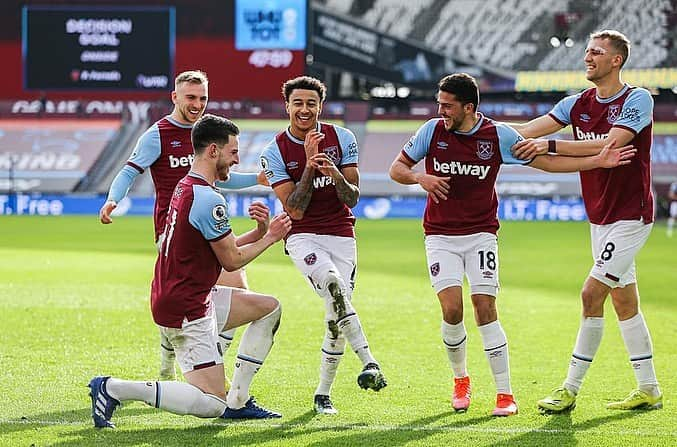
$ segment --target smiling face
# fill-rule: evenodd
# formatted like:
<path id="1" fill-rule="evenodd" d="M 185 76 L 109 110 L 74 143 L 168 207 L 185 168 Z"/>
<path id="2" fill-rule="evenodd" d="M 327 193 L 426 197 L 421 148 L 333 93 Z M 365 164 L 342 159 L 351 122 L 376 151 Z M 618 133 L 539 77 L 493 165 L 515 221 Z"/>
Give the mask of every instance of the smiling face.
<path id="1" fill-rule="evenodd" d="M 218 150 L 218 154 L 216 162 L 217 180 L 224 181 L 228 180 L 230 169 L 231 167 L 239 163 L 239 136 L 235 135 L 230 135 L 227 143 L 220 147 L 214 143 Z"/>
<path id="2" fill-rule="evenodd" d="M 443 118 L 444 126 L 447 131 L 454 131 L 460 128 L 468 117 L 473 115 L 472 111 L 473 107 L 472 104 L 462 104 L 462 102 L 456 98 L 456 95 L 440 90 L 438 93 L 438 113 Z"/>
<path id="3" fill-rule="evenodd" d="M 183 82 L 179 84 L 175 91 L 172 92 L 172 102 L 176 105 L 172 117 L 183 124 L 193 124 L 201 117 L 205 110 L 208 99 L 208 88 L 206 83 Z"/>
<path id="4" fill-rule="evenodd" d="M 288 101 L 285 104 L 287 112 L 290 118 L 290 130 L 294 136 L 301 139 L 305 138 L 306 133 L 316 128 L 321 110 L 321 99 L 316 90 L 295 89 L 290 93 Z"/>
<path id="5" fill-rule="evenodd" d="M 623 57 L 619 52 L 615 50 L 611 43 L 608 39 L 600 38 L 592 38 L 588 43 L 584 57 L 586 79 L 593 82 L 597 82 L 606 78 L 620 70 L 623 62 Z"/>

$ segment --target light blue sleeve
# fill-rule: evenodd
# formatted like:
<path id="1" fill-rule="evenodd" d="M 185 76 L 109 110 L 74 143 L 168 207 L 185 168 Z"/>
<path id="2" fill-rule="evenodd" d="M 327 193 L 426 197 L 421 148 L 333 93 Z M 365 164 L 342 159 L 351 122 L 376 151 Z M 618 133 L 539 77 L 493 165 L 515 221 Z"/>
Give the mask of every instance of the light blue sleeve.
<path id="1" fill-rule="evenodd" d="M 286 170 L 285 164 L 276 141 L 272 140 L 264 149 L 260 158 L 261 167 L 264 171 L 270 185 L 274 186 L 279 183 L 291 179 Z"/>
<path id="2" fill-rule="evenodd" d="M 189 216 L 189 221 L 192 226 L 201 232 L 205 239 L 209 241 L 217 240 L 231 232 L 227 211 L 227 205 L 224 198 L 211 187 L 203 185 L 193 185 L 193 191 L 194 197 Z"/>
<path id="3" fill-rule="evenodd" d="M 236 189 L 240 189 L 249 187 L 257 185 L 257 173 L 246 173 L 234 172 L 230 171 L 228 180 L 224 182 L 222 181 L 216 181 L 215 184 L 217 187 L 231 190 Z"/>
<path id="4" fill-rule="evenodd" d="M 511 151 L 511 147 L 518 142 L 523 140 L 523 138 L 516 130 L 504 123 L 498 123 L 497 121 L 496 126 L 499 144 L 499 148 L 501 155 L 504 164 L 517 164 L 524 165 L 529 163 L 533 160 L 521 160 L 514 157 Z"/>
<path id="5" fill-rule="evenodd" d="M 570 113 L 572 108 L 576 101 L 580 97 L 580 93 L 576 95 L 568 96 L 559 101 L 555 106 L 548 114 L 551 115 L 561 124 L 566 125 L 571 124 L 571 120 Z"/>
<path id="6" fill-rule="evenodd" d="M 343 154 L 340 166 L 343 166 L 351 164 L 357 164 L 359 152 L 358 144 L 355 136 L 351 130 L 338 126 L 334 126 L 338 137 L 340 146 Z"/>
<path id="7" fill-rule="evenodd" d="M 114 179 L 110 187 L 107 200 L 112 200 L 118 203 L 126 196 L 135 179 L 140 173 L 138 170 L 126 164 L 119 172 Z"/>
<path id="8" fill-rule="evenodd" d="M 144 170 L 153 164 L 161 155 L 161 150 L 160 133 L 157 124 L 154 124 L 139 138 L 135 147 L 128 161 Z"/>
<path id="9" fill-rule="evenodd" d="M 635 133 L 639 133 L 643 129 L 652 122 L 653 116 L 654 101 L 651 95 L 646 89 L 640 88 L 635 88 L 630 93 L 624 102 L 620 116 L 613 124 L 613 126 L 620 126 L 632 129 Z"/>
<path id="10" fill-rule="evenodd" d="M 427 155 L 434 131 L 439 119 L 431 119 L 421 126 L 405 145 L 402 150 L 409 158 L 415 162 L 419 162 L 421 160 Z"/>

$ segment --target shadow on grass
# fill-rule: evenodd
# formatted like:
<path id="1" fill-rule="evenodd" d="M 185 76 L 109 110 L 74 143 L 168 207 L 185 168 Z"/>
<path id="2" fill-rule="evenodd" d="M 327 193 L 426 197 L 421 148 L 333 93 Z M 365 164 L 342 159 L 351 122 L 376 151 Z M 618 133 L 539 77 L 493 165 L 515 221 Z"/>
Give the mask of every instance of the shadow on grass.
<path id="1" fill-rule="evenodd" d="M 141 427 L 122 424 L 116 430 L 87 428 L 82 428 L 64 433 L 62 439 L 52 445 L 62 447 L 101 445 L 131 446 L 152 444 L 165 446 L 208 445 L 249 446 L 267 443 L 274 445 L 295 444 L 294 439 L 320 433 L 326 433 L 326 438 L 310 444 L 307 438 L 302 441 L 305 445 L 320 447 L 344 445 L 349 446 L 397 446 L 424 439 L 439 432 L 434 425 L 428 429 L 427 425 L 453 414 L 451 411 L 410 421 L 399 426 L 377 427 L 367 424 L 334 424 L 330 418 L 317 415 L 311 410 L 280 424 L 275 421 L 249 421 L 235 422 L 216 419 L 201 426 L 156 428 L 147 426 Z M 21 420 L 21 424 L 2 424 L 12 431 L 30 431 L 48 422 L 63 421 L 64 425 L 90 420 L 90 409 L 83 409 L 63 412 L 53 412 L 37 415 L 27 420 Z M 485 423 L 492 418 L 488 416 L 471 419 L 463 419 L 447 427 L 460 427 Z M 152 408 L 125 408 L 125 416 L 150 414 L 159 411 Z M 3 429 L 3 434 L 10 433 Z"/>
<path id="2" fill-rule="evenodd" d="M 130 446 L 145 445 L 149 444 L 166 446 L 207 445 L 249 446 L 267 442 L 293 442 L 293 438 L 318 432 L 329 430 L 329 428 L 320 426 L 306 426 L 317 415 L 311 410 L 281 424 L 277 420 L 261 421 L 226 421 L 221 419 L 205 420 L 205 425 L 201 426 L 157 428 L 121 426 L 114 430 L 88 428 L 70 432 L 69 437 L 73 438 L 53 444 L 53 446 L 66 447 L 101 445 Z M 268 422 L 271 426 L 267 427 Z"/>
<path id="3" fill-rule="evenodd" d="M 506 440 L 499 441 L 491 444 L 492 447 L 507 446 L 532 446 L 555 445 L 559 447 L 568 447 L 577 445 L 579 441 L 576 439 L 576 435 L 584 435 L 586 430 L 592 429 L 603 425 L 610 422 L 622 420 L 638 416 L 644 413 L 640 411 L 626 411 L 628 412 L 613 413 L 607 416 L 593 418 L 573 424 L 570 413 L 547 415 L 542 416 L 547 419 L 545 424 L 540 428 L 533 431 L 526 432 L 510 438 Z"/>
<path id="4" fill-rule="evenodd" d="M 62 424 L 66 426 L 71 424 L 75 426 L 82 424 L 84 421 L 91 423 L 91 408 L 74 410 L 49 412 L 17 418 L 7 419 L 7 423 L 0 423 L 0 433 L 6 434 L 15 432 L 31 430 L 43 426 L 52 426 Z M 131 416 L 151 414 L 159 411 L 151 407 L 134 406 L 128 407 L 126 405 L 123 411 L 125 416 Z"/>
<path id="5" fill-rule="evenodd" d="M 493 418 L 489 416 L 480 417 L 469 419 L 461 419 L 457 422 L 449 425 L 427 427 L 427 425 L 448 416 L 455 415 L 454 411 L 451 411 L 410 421 L 405 424 L 376 430 L 368 425 L 346 425 L 344 429 L 350 429 L 351 433 L 344 435 L 334 436 L 308 445 L 315 447 L 354 446 L 368 446 L 372 447 L 381 446 L 395 446 L 408 444 L 413 441 L 419 442 L 430 436 L 439 434 L 442 429 L 451 431 L 456 428 L 483 424 Z"/>

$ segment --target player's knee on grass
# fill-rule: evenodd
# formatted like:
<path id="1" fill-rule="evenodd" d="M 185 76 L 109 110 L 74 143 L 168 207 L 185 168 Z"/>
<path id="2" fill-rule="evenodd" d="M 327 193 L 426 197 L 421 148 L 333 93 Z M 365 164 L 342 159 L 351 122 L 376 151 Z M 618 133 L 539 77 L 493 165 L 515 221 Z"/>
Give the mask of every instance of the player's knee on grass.
<path id="1" fill-rule="evenodd" d="M 221 398 L 215 394 L 204 392 L 197 387 L 188 383 L 176 382 L 161 382 L 156 386 L 159 386 L 157 406 L 163 409 L 179 415 L 191 415 L 203 418 L 214 418 L 220 416 L 225 409 L 225 392 Z"/>

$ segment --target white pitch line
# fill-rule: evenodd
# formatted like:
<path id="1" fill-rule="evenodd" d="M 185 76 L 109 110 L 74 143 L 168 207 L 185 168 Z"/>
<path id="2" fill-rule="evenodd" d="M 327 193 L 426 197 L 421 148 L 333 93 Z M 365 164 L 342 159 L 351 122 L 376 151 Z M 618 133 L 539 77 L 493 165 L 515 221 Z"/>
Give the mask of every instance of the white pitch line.
<path id="1" fill-rule="evenodd" d="M 344 431 L 348 430 L 361 431 L 419 431 L 442 432 L 463 432 L 509 434 L 538 433 L 551 434 L 580 434 L 660 437 L 677 437 L 677 431 L 663 432 L 631 430 L 611 431 L 594 429 L 590 430 L 582 429 L 553 429 L 518 427 L 514 428 L 459 426 L 422 426 L 400 425 L 356 425 L 352 424 L 338 425 L 292 424 L 274 424 L 262 422 L 246 421 L 240 421 L 230 424 L 224 421 L 223 423 L 217 422 L 216 425 L 262 429 L 272 428 L 285 430 L 292 429 L 308 429 L 306 428 Z M 0 424 L 15 425 L 71 426 L 91 426 L 91 423 L 85 423 L 81 421 L 64 421 L 0 419 Z M 156 421 L 149 421 L 137 426 L 141 428 L 147 426 L 172 426 L 166 422 Z M 195 424 L 195 429 L 201 426 Z M 213 427 L 213 425 L 204 425 L 208 427 Z"/>

